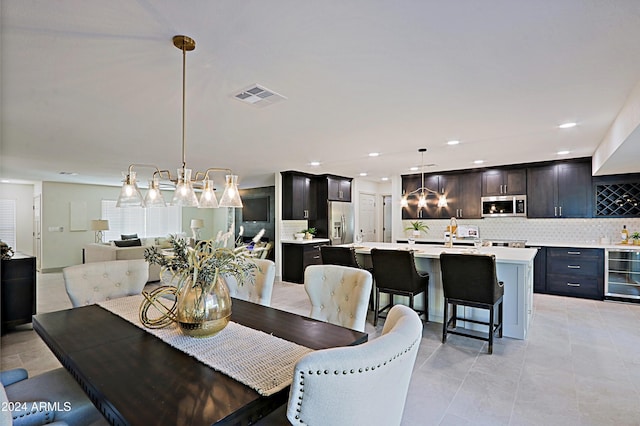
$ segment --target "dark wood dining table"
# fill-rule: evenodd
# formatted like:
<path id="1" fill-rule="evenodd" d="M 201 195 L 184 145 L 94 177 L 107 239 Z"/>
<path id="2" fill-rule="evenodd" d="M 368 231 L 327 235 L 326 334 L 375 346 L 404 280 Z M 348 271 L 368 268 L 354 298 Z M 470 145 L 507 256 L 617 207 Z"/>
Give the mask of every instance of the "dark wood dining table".
<path id="1" fill-rule="evenodd" d="M 56 312 L 39 314 L 33 317 L 33 328 L 77 381 L 95 405 L 112 425 L 240 425 L 251 424 L 287 402 L 289 387 L 267 397 L 171 346 L 139 327 L 97 305 L 90 305 Z M 368 340 L 367 334 L 272 308 L 233 298 L 232 321 L 312 349 L 318 349 L 361 344 Z"/>

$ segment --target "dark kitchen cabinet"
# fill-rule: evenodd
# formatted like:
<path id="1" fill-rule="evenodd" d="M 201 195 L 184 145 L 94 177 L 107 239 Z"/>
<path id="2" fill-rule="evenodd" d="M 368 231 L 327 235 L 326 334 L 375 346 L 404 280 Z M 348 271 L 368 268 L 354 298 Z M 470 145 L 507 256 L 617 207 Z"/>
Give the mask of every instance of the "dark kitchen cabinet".
<path id="1" fill-rule="evenodd" d="M 10 259 L 5 259 L 1 260 L 0 300 L 1 302 L 1 332 L 4 334 L 8 329 L 17 325 L 29 323 L 31 322 L 32 315 L 36 314 L 36 257 L 24 255 L 17 253 Z"/>
<path id="2" fill-rule="evenodd" d="M 282 196 L 282 220 L 311 220 L 315 219 L 316 211 L 316 184 L 314 176 L 294 171 L 289 171 L 285 172 L 281 172 L 283 193 Z"/>
<path id="3" fill-rule="evenodd" d="M 326 176 L 327 195 L 326 200 L 331 201 L 335 201 L 352 202 L 351 189 L 352 179 L 350 178 L 335 176 Z M 326 184 L 323 180 L 322 185 Z"/>
<path id="4" fill-rule="evenodd" d="M 330 243 L 316 243 L 294 244 L 283 244 L 283 262 L 282 279 L 287 282 L 300 283 L 304 283 L 304 272 L 307 266 L 312 265 L 321 264 L 320 247 Z"/>
<path id="5" fill-rule="evenodd" d="M 591 178 L 591 163 L 587 161 L 569 162 L 537 167 L 532 167 L 527 170 L 527 179 L 529 183 L 527 193 L 527 217 L 532 218 L 584 218 L 592 216 L 592 206 L 593 202 Z"/>
<path id="6" fill-rule="evenodd" d="M 458 218 L 471 219 L 480 219 L 482 211 L 481 208 L 481 198 L 482 188 L 481 173 L 477 172 L 458 174 L 458 181 L 457 192 L 455 196 L 447 197 L 447 202 L 451 197 L 452 207 L 450 209 L 454 214 L 450 215 Z"/>
<path id="7" fill-rule="evenodd" d="M 547 256 L 546 258 L 547 249 L 546 247 L 532 246 L 527 246 L 527 248 L 534 248 L 538 250 L 534 259 L 534 266 L 533 264 L 534 272 L 534 284 L 533 288 L 535 293 L 548 293 L 546 283 L 546 268 Z"/>
<path id="8" fill-rule="evenodd" d="M 435 174 L 424 175 L 424 186 L 438 193 L 426 192 L 427 206 L 422 208 L 418 208 L 419 192 L 407 198 L 408 205 L 403 208 L 403 219 L 432 219 L 456 217 L 461 218 L 481 218 L 481 181 L 479 172 L 471 172 L 467 173 Z M 403 193 L 409 193 L 422 187 L 422 175 L 403 175 Z M 444 195 L 447 201 L 447 206 L 438 208 L 439 194 Z"/>
<path id="9" fill-rule="evenodd" d="M 517 195 L 525 194 L 527 189 L 527 178 L 526 169 L 495 169 L 482 172 L 482 196 Z"/>
<path id="10" fill-rule="evenodd" d="M 546 258 L 546 292 L 552 294 L 601 300 L 604 298 L 604 250 L 598 249 L 561 247 L 548 247 Z"/>

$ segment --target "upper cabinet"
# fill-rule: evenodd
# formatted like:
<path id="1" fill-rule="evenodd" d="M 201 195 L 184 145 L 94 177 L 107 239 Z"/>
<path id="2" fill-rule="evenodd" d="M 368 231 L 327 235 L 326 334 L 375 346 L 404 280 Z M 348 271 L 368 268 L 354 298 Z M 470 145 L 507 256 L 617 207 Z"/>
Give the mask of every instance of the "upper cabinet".
<path id="1" fill-rule="evenodd" d="M 525 194 L 527 189 L 527 178 L 526 169 L 494 169 L 482 172 L 482 196 L 518 195 Z"/>
<path id="2" fill-rule="evenodd" d="M 327 201 L 338 201 L 351 202 L 351 188 L 352 178 L 340 177 L 341 176 L 326 175 L 327 197 Z M 324 181 L 323 183 L 318 185 L 325 185 Z"/>
<path id="3" fill-rule="evenodd" d="M 595 217 L 640 217 L 640 174 L 629 174 L 627 175 L 599 176 L 593 178 L 595 194 Z"/>
<path id="4" fill-rule="evenodd" d="M 282 220 L 292 220 L 315 219 L 316 211 L 316 188 L 314 176 L 299 172 L 291 171 L 281 172 L 283 192 L 282 197 Z"/>
<path id="5" fill-rule="evenodd" d="M 427 203 L 426 207 L 418 208 L 419 192 L 407 197 L 408 205 L 402 209 L 402 219 L 431 219 L 456 217 L 461 218 L 481 218 L 480 204 L 481 190 L 480 172 L 470 172 L 468 173 L 436 174 L 429 174 L 424 176 L 424 186 L 438 193 L 438 195 L 431 192 L 425 192 Z M 408 194 L 422 187 L 422 175 L 412 175 L 402 176 L 403 195 Z M 438 207 L 439 195 L 445 195 L 448 206 Z"/>
<path id="6" fill-rule="evenodd" d="M 527 169 L 528 188 L 527 193 L 527 217 L 532 218 L 552 218 L 556 217 L 573 218 L 584 218 L 592 216 L 592 202 L 591 161 L 579 161 L 577 162 L 565 162 L 537 167 L 531 167 Z"/>

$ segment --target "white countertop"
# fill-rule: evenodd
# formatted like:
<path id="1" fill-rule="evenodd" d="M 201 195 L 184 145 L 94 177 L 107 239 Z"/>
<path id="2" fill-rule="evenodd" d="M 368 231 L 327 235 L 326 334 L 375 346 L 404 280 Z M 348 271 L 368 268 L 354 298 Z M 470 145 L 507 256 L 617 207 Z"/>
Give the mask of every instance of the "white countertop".
<path id="1" fill-rule="evenodd" d="M 527 263 L 533 261 L 538 249 L 526 248 L 490 247 L 484 247 L 477 250 L 471 247 L 458 247 L 448 248 L 443 245 L 410 244 L 398 243 L 364 242 L 359 244 L 353 244 L 356 249 L 356 253 L 363 254 L 368 254 L 372 248 L 409 250 L 413 250 L 415 257 L 432 258 L 438 258 L 440 254 L 444 252 L 451 253 L 468 253 L 495 254 L 497 262 L 508 263 Z"/>
<path id="2" fill-rule="evenodd" d="M 564 247 L 587 248 L 610 249 L 635 250 L 640 252 L 640 245 L 612 243 L 610 244 L 602 244 L 596 241 L 575 242 L 559 241 L 532 241 L 526 240 L 526 246 L 551 247 Z M 444 244 L 442 239 L 419 238 L 415 240 L 417 245 L 420 247 L 425 244 Z M 473 239 L 459 239 L 454 242 L 454 246 L 460 243 L 463 247 L 467 244 L 473 243 Z M 506 241 L 510 239 L 503 239 L 495 238 L 494 241 Z M 491 238 L 481 238 L 484 240 L 491 241 Z M 401 238 L 398 240 L 404 240 L 407 238 Z"/>
<path id="3" fill-rule="evenodd" d="M 326 238 L 315 238 L 311 239 L 304 239 L 300 240 L 290 239 L 282 239 L 280 242 L 283 244 L 306 244 L 325 243 L 330 242 L 330 239 Z"/>

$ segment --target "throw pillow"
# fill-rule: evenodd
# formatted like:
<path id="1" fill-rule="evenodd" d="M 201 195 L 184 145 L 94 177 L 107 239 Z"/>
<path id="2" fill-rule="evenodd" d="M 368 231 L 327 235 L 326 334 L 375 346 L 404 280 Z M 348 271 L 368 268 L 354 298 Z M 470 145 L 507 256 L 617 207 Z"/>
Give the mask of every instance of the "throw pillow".
<path id="1" fill-rule="evenodd" d="M 138 237 L 137 233 L 135 234 L 121 234 L 121 240 L 127 240 L 138 239 Z"/>
<path id="2" fill-rule="evenodd" d="M 126 239 L 128 240 L 117 241 L 119 240 L 114 241 L 114 244 L 118 247 L 127 247 L 142 246 L 141 241 L 140 239 Z"/>

